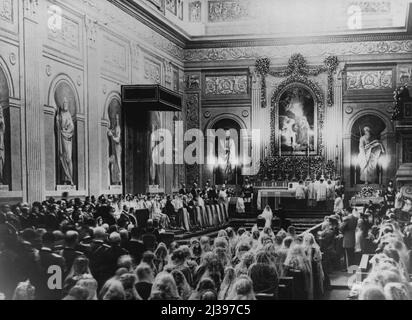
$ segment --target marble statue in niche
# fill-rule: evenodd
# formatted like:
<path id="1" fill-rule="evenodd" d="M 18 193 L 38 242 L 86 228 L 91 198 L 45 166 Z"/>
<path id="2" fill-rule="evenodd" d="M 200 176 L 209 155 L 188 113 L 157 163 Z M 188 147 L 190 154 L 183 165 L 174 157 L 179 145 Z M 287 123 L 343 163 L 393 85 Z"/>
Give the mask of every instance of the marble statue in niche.
<path id="1" fill-rule="evenodd" d="M 154 162 L 153 159 L 160 156 L 154 154 L 155 150 L 160 151 L 156 148 L 157 144 L 155 140 L 151 138 L 152 133 L 156 133 L 157 130 L 161 128 L 160 119 L 160 114 L 157 110 L 153 112 L 150 112 L 150 131 L 148 135 L 150 140 L 149 159 L 149 185 L 154 186 L 160 186 L 160 174 L 159 165 Z"/>
<path id="2" fill-rule="evenodd" d="M 366 183 L 373 183 L 377 180 L 379 160 L 382 154 L 385 153 L 385 149 L 381 142 L 372 135 L 372 129 L 368 126 L 366 126 L 362 129 L 363 133 L 359 140 L 359 147 L 358 162 L 360 169 L 360 180 Z"/>
<path id="3" fill-rule="evenodd" d="M 110 142 L 109 147 L 109 155 L 110 181 L 111 185 L 120 185 L 122 182 L 122 172 L 121 157 L 122 153 L 121 138 L 121 132 L 120 109 L 120 105 L 119 100 L 115 99 L 110 103 L 109 107 L 110 127 L 107 134 Z"/>
<path id="4" fill-rule="evenodd" d="M 67 97 L 64 96 L 62 105 L 58 106 L 59 110 L 56 119 L 56 123 L 58 139 L 58 154 L 60 161 L 60 166 L 62 170 L 61 182 L 64 184 L 68 184 L 73 185 L 73 171 L 72 152 L 73 154 L 72 142 L 74 134 L 74 125 L 72 117 L 69 110 L 69 102 Z"/>
<path id="5" fill-rule="evenodd" d="M 57 85 L 55 92 L 55 100 L 57 109 L 56 120 L 57 161 L 57 185 L 74 185 L 73 154 L 73 145 L 75 142 L 75 125 L 73 120 L 73 116 L 77 109 L 75 94 L 71 86 L 67 82 L 63 81 Z"/>

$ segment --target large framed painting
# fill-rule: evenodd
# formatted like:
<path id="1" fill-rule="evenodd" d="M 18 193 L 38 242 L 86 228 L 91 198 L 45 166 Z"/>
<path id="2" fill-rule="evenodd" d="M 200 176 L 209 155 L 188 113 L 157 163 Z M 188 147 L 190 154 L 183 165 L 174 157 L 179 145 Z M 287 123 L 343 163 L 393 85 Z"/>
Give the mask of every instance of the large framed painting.
<path id="1" fill-rule="evenodd" d="M 317 97 L 309 87 L 302 83 L 292 83 L 284 88 L 278 95 L 276 99 L 275 118 L 276 129 L 275 140 L 277 154 L 282 155 L 310 155 L 317 154 L 318 144 L 318 129 L 317 120 L 318 116 L 317 107 Z"/>

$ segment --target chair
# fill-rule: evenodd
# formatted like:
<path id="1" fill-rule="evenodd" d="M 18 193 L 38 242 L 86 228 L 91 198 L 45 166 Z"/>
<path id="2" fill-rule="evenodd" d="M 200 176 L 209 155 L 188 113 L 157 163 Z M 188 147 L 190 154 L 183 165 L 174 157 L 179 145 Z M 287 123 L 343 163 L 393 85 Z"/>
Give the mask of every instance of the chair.
<path id="1" fill-rule="evenodd" d="M 286 276 L 291 277 L 293 277 L 293 299 L 296 300 L 307 300 L 307 291 L 305 279 L 305 274 L 300 270 L 291 269 L 287 269 L 286 272 Z"/>
<path id="2" fill-rule="evenodd" d="M 203 220 L 202 212 L 202 208 L 198 206 L 197 206 L 194 208 L 197 219 L 198 225 L 198 227 L 203 228 L 204 223 Z"/>
<path id="3" fill-rule="evenodd" d="M 221 210 L 221 206 L 218 204 L 216 205 L 215 206 L 216 210 L 218 219 L 219 225 L 222 225 L 224 222 L 223 215 Z"/>
<path id="4" fill-rule="evenodd" d="M 225 222 L 228 222 L 229 218 L 227 208 L 225 204 L 221 203 L 218 205 L 220 205 L 223 215 Z"/>
<path id="5" fill-rule="evenodd" d="M 143 245 L 144 243 L 145 249 L 146 251 L 150 251 L 154 252 L 156 248 L 157 244 L 157 242 L 156 238 L 153 234 L 147 233 L 149 234 L 144 234 L 142 237 Z"/>
<path id="6" fill-rule="evenodd" d="M 275 217 L 272 220 L 272 229 L 275 230 L 280 230 L 281 228 L 281 220 L 279 218 Z"/>
<path id="7" fill-rule="evenodd" d="M 263 293 L 258 293 L 256 294 L 255 295 L 256 299 L 259 300 L 277 300 L 276 295 L 272 293 L 273 294 Z"/>
<path id="8" fill-rule="evenodd" d="M 229 201 L 228 209 L 228 213 L 229 217 L 235 217 L 237 216 L 236 209 L 237 201 L 237 197 L 231 197 Z"/>
<path id="9" fill-rule="evenodd" d="M 257 227 L 260 228 L 264 228 L 266 221 L 266 220 L 262 218 L 258 218 L 257 221 Z"/>
<path id="10" fill-rule="evenodd" d="M 213 226 L 213 220 L 214 222 L 213 218 L 212 209 L 212 205 L 207 205 L 206 208 L 207 213 L 208 217 L 208 225 L 206 226 L 211 227 Z"/>
<path id="11" fill-rule="evenodd" d="M 279 300 L 293 300 L 294 296 L 293 295 L 293 277 L 281 277 L 279 280 L 279 284 L 278 288 L 279 294 Z"/>

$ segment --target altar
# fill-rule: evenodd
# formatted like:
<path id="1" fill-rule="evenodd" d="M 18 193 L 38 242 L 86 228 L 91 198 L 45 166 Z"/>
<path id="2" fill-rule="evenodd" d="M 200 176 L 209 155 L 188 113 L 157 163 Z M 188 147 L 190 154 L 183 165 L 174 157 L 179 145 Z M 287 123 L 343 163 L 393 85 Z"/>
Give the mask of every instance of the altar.
<path id="1" fill-rule="evenodd" d="M 270 201 L 269 199 L 273 198 L 274 202 L 274 207 L 270 206 L 272 210 L 278 210 L 281 199 L 286 198 L 295 198 L 295 188 L 277 187 L 263 187 L 257 191 L 257 210 L 263 210 L 264 208 Z"/>

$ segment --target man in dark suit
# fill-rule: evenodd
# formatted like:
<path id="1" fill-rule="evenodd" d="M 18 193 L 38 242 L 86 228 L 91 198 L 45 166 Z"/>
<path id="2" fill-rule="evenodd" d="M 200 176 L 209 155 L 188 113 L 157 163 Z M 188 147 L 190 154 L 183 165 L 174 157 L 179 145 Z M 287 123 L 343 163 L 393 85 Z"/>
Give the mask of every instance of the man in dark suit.
<path id="1" fill-rule="evenodd" d="M 49 278 L 53 275 L 53 273 L 49 273 L 49 269 L 52 265 L 60 268 L 61 272 L 63 272 L 65 268 L 65 262 L 64 258 L 60 255 L 53 252 L 52 250 L 54 246 L 55 237 L 53 233 L 48 232 L 43 235 L 42 239 L 43 245 L 39 252 L 39 260 L 41 272 L 41 279 L 40 286 L 36 290 L 36 295 L 38 300 L 62 300 L 62 290 L 58 288 L 49 288 L 48 283 Z M 55 270 L 51 270 L 55 272 Z"/>
<path id="2" fill-rule="evenodd" d="M 59 254 L 63 257 L 65 261 L 66 271 L 65 275 L 67 275 L 70 271 L 72 266 L 75 259 L 80 256 L 84 253 L 76 249 L 78 245 L 79 236 L 77 231 L 70 230 L 66 232 L 65 237 L 64 243 L 65 243 L 64 249 L 59 252 Z"/>
<path id="3" fill-rule="evenodd" d="M 117 266 L 118 260 L 121 256 L 129 254 L 127 250 L 121 247 L 121 237 L 119 233 L 118 232 L 114 232 L 110 234 L 109 239 L 110 247 L 108 248 L 106 253 L 107 257 L 105 263 L 107 266 L 107 279 L 115 274 L 116 271 L 118 267 Z"/>
<path id="4" fill-rule="evenodd" d="M 339 228 L 343 235 L 343 248 L 345 253 L 344 256 L 346 268 L 347 268 L 355 263 L 354 259 L 355 255 L 355 245 L 356 241 L 355 234 L 356 229 L 358 220 L 353 214 L 351 208 L 345 210 L 343 220 Z"/>
<path id="5" fill-rule="evenodd" d="M 107 235 L 105 229 L 101 227 L 94 228 L 94 239 L 90 245 L 90 268 L 92 273 L 94 277 L 97 281 L 99 285 L 99 289 L 104 284 L 105 278 L 107 274 L 107 263 L 106 263 L 108 255 L 107 256 L 107 251 L 110 247 L 105 242 L 107 239 Z"/>
<path id="6" fill-rule="evenodd" d="M 145 248 L 143 242 L 139 239 L 140 237 L 139 227 L 135 227 L 131 229 L 131 238 L 126 246 L 126 248 L 132 257 L 136 266 L 137 265 L 139 264 L 142 258 Z"/>

